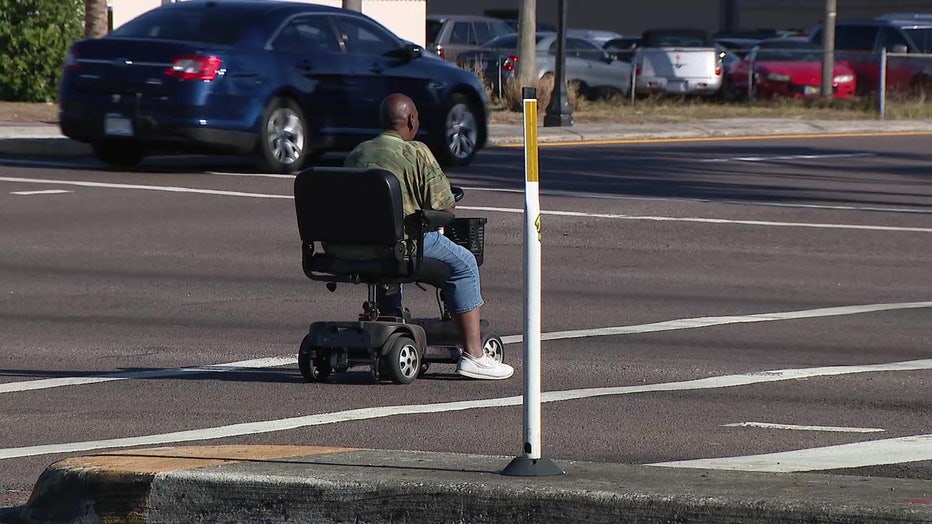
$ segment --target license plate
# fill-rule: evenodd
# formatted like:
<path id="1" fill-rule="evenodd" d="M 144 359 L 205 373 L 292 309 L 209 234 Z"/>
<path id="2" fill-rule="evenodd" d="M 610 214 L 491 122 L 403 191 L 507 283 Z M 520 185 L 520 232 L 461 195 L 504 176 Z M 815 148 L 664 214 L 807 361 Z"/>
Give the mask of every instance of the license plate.
<path id="1" fill-rule="evenodd" d="M 105 135 L 122 136 L 133 136 L 133 127 L 130 119 L 119 115 L 105 115 L 104 129 Z"/>
<path id="2" fill-rule="evenodd" d="M 687 85 L 685 81 L 671 81 L 667 83 L 667 92 L 673 92 L 682 93 L 687 91 Z"/>
<path id="3" fill-rule="evenodd" d="M 814 95 L 819 94 L 821 90 L 820 87 L 812 86 L 804 86 L 804 87 L 803 91 L 805 95 Z"/>

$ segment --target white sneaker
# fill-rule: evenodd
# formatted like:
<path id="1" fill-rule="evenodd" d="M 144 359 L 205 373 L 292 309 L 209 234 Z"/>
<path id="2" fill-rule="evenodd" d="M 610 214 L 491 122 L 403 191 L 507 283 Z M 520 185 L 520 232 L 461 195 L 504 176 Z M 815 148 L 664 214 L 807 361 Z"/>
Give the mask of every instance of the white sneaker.
<path id="1" fill-rule="evenodd" d="M 461 375 L 468 377 L 477 379 L 500 380 L 509 378 L 514 374 L 514 369 L 509 365 L 497 361 L 485 353 L 479 360 L 465 353 L 461 357 L 457 366 L 456 372 Z"/>

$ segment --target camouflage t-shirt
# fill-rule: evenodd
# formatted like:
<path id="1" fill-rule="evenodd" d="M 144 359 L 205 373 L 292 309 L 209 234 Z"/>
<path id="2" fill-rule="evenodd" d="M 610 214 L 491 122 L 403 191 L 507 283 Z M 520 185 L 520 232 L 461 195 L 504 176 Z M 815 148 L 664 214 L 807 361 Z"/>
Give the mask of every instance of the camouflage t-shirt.
<path id="1" fill-rule="evenodd" d="M 385 131 L 377 137 L 362 143 L 352 150 L 344 162 L 344 167 L 385 169 L 398 177 L 401 186 L 403 206 L 405 217 L 420 209 L 443 210 L 450 208 L 455 202 L 449 182 L 431 151 L 426 145 L 418 141 L 406 141 L 393 131 Z M 343 258 L 362 259 L 376 258 L 384 254 L 371 249 L 330 244 L 324 248 L 332 254 Z"/>

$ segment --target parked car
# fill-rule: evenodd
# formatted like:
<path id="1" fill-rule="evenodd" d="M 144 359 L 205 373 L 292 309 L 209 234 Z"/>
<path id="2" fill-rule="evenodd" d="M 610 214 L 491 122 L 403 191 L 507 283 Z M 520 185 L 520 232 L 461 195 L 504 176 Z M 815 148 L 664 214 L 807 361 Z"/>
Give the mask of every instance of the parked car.
<path id="1" fill-rule="evenodd" d="M 645 93 L 659 93 L 685 95 L 716 95 L 720 89 L 722 82 L 723 67 L 719 51 L 706 32 L 701 30 L 672 28 L 647 30 L 642 34 L 640 42 L 635 50 L 636 84 L 636 92 Z"/>
<path id="2" fill-rule="evenodd" d="M 565 78 L 568 83 L 578 83 L 580 94 L 588 98 L 605 98 L 626 94 L 630 87 L 631 65 L 616 59 L 593 42 L 577 38 L 565 38 Z M 518 34 L 512 34 L 494 39 L 485 44 L 481 50 L 461 54 L 458 62 L 461 67 L 482 73 L 486 82 L 491 86 L 493 93 L 500 93 L 517 74 L 518 58 Z M 557 34 L 548 32 L 540 32 L 535 34 L 537 74 L 539 78 L 554 74 L 557 42 Z"/>
<path id="3" fill-rule="evenodd" d="M 575 29 L 571 28 L 566 31 L 566 37 L 580 38 L 588 40 L 593 42 L 600 46 L 613 39 L 622 38 L 622 35 L 614 31 L 585 29 Z"/>
<path id="4" fill-rule="evenodd" d="M 754 47 L 747 57 L 731 65 L 726 74 L 723 96 L 727 99 L 748 97 L 749 93 L 760 98 L 788 97 L 799 98 L 816 98 L 821 96 L 822 62 L 822 47 L 804 40 L 790 38 L 766 39 Z M 855 97 L 856 79 L 854 71 L 842 60 L 834 65 L 832 82 L 834 97 L 838 99 L 850 99 Z"/>
<path id="5" fill-rule="evenodd" d="M 404 92 L 416 102 L 421 116 L 421 138 L 444 164 L 466 165 L 486 142 L 488 96 L 476 77 L 446 61 L 422 57 L 422 47 L 403 41 L 372 19 L 354 11 L 297 2 L 245 0 L 236 2 L 190 1 L 167 4 L 145 13 L 100 39 L 80 40 L 72 45 L 66 58 L 59 94 L 61 131 L 68 137 L 91 144 L 98 158 L 111 165 L 132 166 L 156 151 L 254 152 L 263 170 L 294 173 L 315 155 L 328 150 L 346 150 L 380 132 L 378 108 L 382 98 L 393 92 Z"/>
<path id="6" fill-rule="evenodd" d="M 917 14 L 900 13 L 882 16 L 872 20 L 845 20 L 836 22 L 835 37 L 835 56 L 848 62 L 858 76 L 858 93 L 863 94 L 877 93 L 880 86 L 880 54 L 884 48 L 891 53 L 932 54 L 932 14 Z M 887 88 L 896 91 L 907 92 L 924 97 L 932 96 L 932 57 L 890 57 L 886 73 Z M 823 33 L 820 26 L 812 31 L 810 41 L 822 45 Z"/>
<path id="7" fill-rule="evenodd" d="M 490 17 L 474 15 L 431 15 L 427 17 L 426 29 L 428 50 L 449 61 L 456 62 L 457 56 L 463 52 L 477 49 L 486 42 L 496 37 L 514 33 L 513 29 L 503 20 Z"/>

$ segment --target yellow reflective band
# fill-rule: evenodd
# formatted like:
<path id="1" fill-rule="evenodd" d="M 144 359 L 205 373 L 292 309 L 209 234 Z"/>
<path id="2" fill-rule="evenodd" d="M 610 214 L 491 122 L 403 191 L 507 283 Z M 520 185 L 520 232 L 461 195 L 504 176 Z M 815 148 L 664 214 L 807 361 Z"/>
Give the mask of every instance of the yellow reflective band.
<path id="1" fill-rule="evenodd" d="M 526 166 L 526 181 L 531 182 L 539 182 L 538 163 L 538 124 L 537 99 L 524 99 L 525 146 Z"/>

